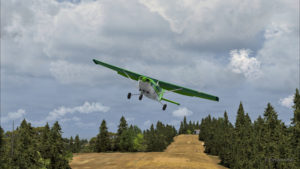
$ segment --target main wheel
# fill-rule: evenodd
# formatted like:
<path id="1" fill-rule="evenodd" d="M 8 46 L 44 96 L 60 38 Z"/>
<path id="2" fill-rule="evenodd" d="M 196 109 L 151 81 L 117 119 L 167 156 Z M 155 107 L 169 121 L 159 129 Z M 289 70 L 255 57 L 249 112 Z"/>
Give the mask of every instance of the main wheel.
<path id="1" fill-rule="evenodd" d="M 142 93 L 139 97 L 139 100 L 142 100 L 143 96 Z"/>
<path id="2" fill-rule="evenodd" d="M 128 93 L 127 98 L 130 99 L 131 97 L 131 93 Z"/>
<path id="3" fill-rule="evenodd" d="M 162 110 L 165 111 L 167 107 L 167 104 L 164 104 Z"/>

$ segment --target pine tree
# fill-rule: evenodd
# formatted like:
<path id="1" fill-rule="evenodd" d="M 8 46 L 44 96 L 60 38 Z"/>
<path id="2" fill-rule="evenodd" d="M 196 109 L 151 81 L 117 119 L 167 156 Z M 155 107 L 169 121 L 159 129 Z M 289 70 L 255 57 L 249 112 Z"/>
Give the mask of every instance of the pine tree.
<path id="1" fill-rule="evenodd" d="M 238 109 L 237 116 L 235 124 L 235 128 L 233 136 L 233 141 L 234 139 L 233 146 L 233 153 L 232 151 L 233 157 L 233 164 L 232 164 L 234 168 L 245 168 L 247 164 L 245 162 L 246 151 L 245 146 L 247 146 L 245 142 L 248 138 L 247 137 L 248 133 L 246 125 L 247 126 L 249 126 L 249 119 L 246 115 L 245 117 L 244 109 L 242 103 L 241 101 Z"/>
<path id="2" fill-rule="evenodd" d="M 119 145 L 120 151 L 126 152 L 130 152 L 134 151 L 134 144 L 133 146 L 134 134 L 133 128 L 131 125 L 131 127 L 124 131 L 122 133 L 120 137 L 120 141 Z"/>
<path id="3" fill-rule="evenodd" d="M 69 150 L 73 153 L 75 153 L 74 140 L 72 136 L 71 135 L 69 142 Z"/>
<path id="4" fill-rule="evenodd" d="M 64 147 L 64 143 L 62 137 L 62 133 L 61 128 L 58 122 L 56 121 L 52 127 L 50 131 L 50 140 L 51 144 L 50 159 L 51 161 L 50 166 L 49 168 L 53 169 L 60 168 L 69 169 L 70 167 L 68 163 L 66 148 Z"/>
<path id="5" fill-rule="evenodd" d="M 50 128 L 47 122 L 46 124 L 43 128 L 41 132 L 41 136 L 40 143 L 41 141 L 40 147 L 39 149 L 42 157 L 45 161 L 46 168 L 47 167 L 49 167 L 50 161 L 51 156 L 49 152 L 51 151 L 51 145 L 52 147 L 50 140 L 51 142 Z"/>
<path id="6" fill-rule="evenodd" d="M 296 92 L 294 96 L 294 103 L 293 107 L 294 111 L 294 116 L 292 119 L 292 135 L 291 142 L 293 151 L 292 151 L 294 155 L 293 160 L 296 164 L 295 164 L 299 169 L 300 167 L 300 131 L 300 96 L 299 91 L 300 90 L 296 89 Z"/>
<path id="7" fill-rule="evenodd" d="M 0 125 L 0 168 L 5 168 L 9 167 L 7 165 L 7 161 L 5 157 L 6 157 L 5 151 L 4 147 L 5 149 L 4 135 L 4 131 Z"/>
<path id="8" fill-rule="evenodd" d="M 187 134 L 187 123 L 186 116 L 184 116 L 183 125 L 182 134 Z"/>
<path id="9" fill-rule="evenodd" d="M 25 119 L 24 119 L 18 129 L 17 144 L 14 149 L 13 160 L 12 168 L 42 168 L 43 164 L 40 160 L 41 156 L 39 152 L 37 150 L 36 152 L 37 146 L 37 144 L 35 139 L 34 138 L 34 133 L 30 123 L 27 123 Z"/>
<path id="10" fill-rule="evenodd" d="M 254 121 L 253 130 L 253 135 L 255 136 L 253 140 L 253 152 L 255 155 L 252 161 L 252 167 L 255 168 L 265 168 L 265 161 L 267 161 L 266 157 L 264 153 L 265 142 L 264 137 L 265 139 L 266 127 L 265 129 L 264 119 L 260 116 Z"/>
<path id="11" fill-rule="evenodd" d="M 151 129 L 147 131 L 145 135 L 145 138 L 147 146 L 146 151 L 155 151 L 156 149 L 155 140 L 156 138 L 154 126 L 155 125 L 151 124 L 150 128 Z"/>
<path id="12" fill-rule="evenodd" d="M 127 130 L 128 126 L 128 125 L 125 118 L 122 116 L 120 120 L 120 124 L 119 124 L 117 133 L 116 142 L 116 146 L 117 150 L 121 151 L 120 150 L 120 144 L 119 146 L 120 142 L 120 139 L 123 132 Z"/>
<path id="13" fill-rule="evenodd" d="M 284 129 L 284 124 L 281 124 L 281 121 L 276 117 L 278 117 L 277 113 L 271 105 L 269 102 L 264 113 L 265 131 L 263 138 L 264 144 L 264 153 L 266 156 L 266 161 L 265 165 L 269 168 L 284 168 L 288 167 L 289 164 L 284 164 L 277 160 L 273 160 L 276 159 L 283 159 L 287 158 L 288 153 L 288 149 L 285 149 L 284 146 L 290 146 L 285 143 L 287 135 L 284 133 L 287 133 L 285 127 Z M 281 147 L 284 149 L 279 149 Z"/>
<path id="14" fill-rule="evenodd" d="M 79 153 L 80 149 L 81 149 L 81 145 L 79 137 L 79 135 L 77 135 L 75 136 L 74 147 L 74 151 L 75 153 Z"/>
<path id="15" fill-rule="evenodd" d="M 229 167 L 232 159 L 232 141 L 231 139 L 232 135 L 233 127 L 228 118 L 227 112 L 225 110 L 224 115 L 224 120 L 223 129 L 224 129 L 222 134 L 223 146 L 220 151 L 221 151 L 220 154 L 221 162 L 224 166 Z"/>
<path id="16" fill-rule="evenodd" d="M 110 144 L 111 146 L 108 132 L 106 125 L 106 121 L 104 119 L 101 124 L 99 130 L 100 130 L 100 134 L 99 132 L 96 143 L 97 152 L 105 152 L 110 150 Z"/>
<path id="17" fill-rule="evenodd" d="M 242 103 L 241 101 L 238 109 L 237 116 L 236 120 L 235 125 L 236 130 L 239 130 L 244 124 L 244 117 L 245 117 L 244 113 L 244 109 Z"/>

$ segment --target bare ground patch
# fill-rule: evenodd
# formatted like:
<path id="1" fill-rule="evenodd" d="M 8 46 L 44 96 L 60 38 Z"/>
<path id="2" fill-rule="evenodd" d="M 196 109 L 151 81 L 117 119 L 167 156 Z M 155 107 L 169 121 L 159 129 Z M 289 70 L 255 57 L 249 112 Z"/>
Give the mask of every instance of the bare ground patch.
<path id="1" fill-rule="evenodd" d="M 197 135 L 180 135 L 175 138 L 173 143 L 163 152 L 134 153 L 83 153 L 75 154 L 72 161 L 70 165 L 74 169 L 174 169 L 172 168 L 181 169 L 222 169 L 226 168 L 218 164 L 219 161 L 218 157 L 208 155 L 204 153 L 204 148 L 202 142 L 199 141 Z"/>

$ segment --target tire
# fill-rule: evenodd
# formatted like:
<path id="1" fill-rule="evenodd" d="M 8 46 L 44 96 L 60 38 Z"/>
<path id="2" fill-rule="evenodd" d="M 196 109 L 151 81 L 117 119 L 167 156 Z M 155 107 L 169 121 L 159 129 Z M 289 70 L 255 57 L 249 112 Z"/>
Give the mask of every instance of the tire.
<path id="1" fill-rule="evenodd" d="M 131 93 L 128 93 L 127 98 L 130 99 L 131 97 Z"/>
<path id="2" fill-rule="evenodd" d="M 139 100 L 142 100 L 143 96 L 142 93 L 139 97 Z"/>
<path id="3" fill-rule="evenodd" d="M 167 104 L 164 104 L 162 110 L 165 111 L 167 107 Z"/>

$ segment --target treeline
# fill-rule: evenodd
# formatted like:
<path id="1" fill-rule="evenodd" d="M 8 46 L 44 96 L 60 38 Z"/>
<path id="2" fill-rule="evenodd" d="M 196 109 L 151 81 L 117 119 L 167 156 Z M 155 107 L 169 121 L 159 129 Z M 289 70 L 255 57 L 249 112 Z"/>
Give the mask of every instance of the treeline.
<path id="1" fill-rule="evenodd" d="M 60 125 L 56 122 L 51 128 L 47 123 L 44 127 L 39 127 L 35 128 L 29 123 L 24 119 L 19 127 L 15 131 L 11 132 L 9 131 L 4 134 L 3 130 L 0 126 L 0 168 L 11 169 L 22 169 L 33 168 L 31 169 L 44 168 L 53 169 L 62 168 L 66 169 L 70 168 L 68 162 L 72 156 L 72 154 L 66 150 L 69 143 L 65 143 L 62 137 L 62 133 Z"/>
<path id="2" fill-rule="evenodd" d="M 186 117 L 185 115 L 184 118 L 182 122 L 180 123 L 179 134 L 193 134 L 195 130 L 195 129 L 199 129 L 200 127 L 198 120 L 195 124 L 194 120 L 193 122 L 191 121 L 190 120 L 188 124 L 186 118 Z"/>
<path id="3" fill-rule="evenodd" d="M 99 134 L 89 140 L 84 139 L 80 139 L 78 135 L 68 138 L 63 138 L 61 128 L 58 122 L 55 122 L 51 129 L 48 123 L 43 127 L 33 127 L 24 119 L 16 130 L 4 132 L 0 126 L 0 168 L 15 169 L 30 168 L 34 169 L 37 168 L 54 169 L 61 168 L 66 169 L 70 168 L 68 163 L 71 159 L 73 153 L 86 152 L 112 152 L 116 151 L 125 152 L 143 152 L 162 151 L 173 141 L 173 137 L 177 135 L 177 132 L 174 126 L 166 125 L 159 121 L 157 122 L 155 127 L 151 125 L 150 129 L 143 131 L 138 127 L 134 125 L 128 126 L 126 120 L 122 115 L 117 133 L 109 132 L 104 119 L 99 128 Z"/>
<path id="4" fill-rule="evenodd" d="M 216 119 L 209 116 L 203 119 L 200 126 L 199 140 L 205 141 L 205 152 L 214 155 L 218 155 L 221 160 L 221 164 L 227 167 L 239 169 L 242 168 L 258 168 L 262 169 L 267 168 L 300 168 L 300 97 L 298 89 L 296 89 L 293 108 L 294 112 L 294 115 L 291 126 L 286 126 L 282 121 L 278 119 L 278 114 L 269 102 L 264 112 L 263 117 L 259 116 L 253 123 L 248 114 L 244 112 L 242 103 L 240 103 L 237 114 L 236 120 L 234 126 L 230 123 L 226 112 L 224 113 L 224 117 Z"/>
<path id="5" fill-rule="evenodd" d="M 177 135 L 177 132 L 174 126 L 168 125 L 164 125 L 161 121 L 157 121 L 155 129 L 153 123 L 149 129 L 142 132 L 142 130 L 136 126 L 130 125 L 129 128 L 125 118 L 122 116 L 119 123 L 118 130 L 116 134 L 108 132 L 106 125 L 106 121 L 104 119 L 102 122 L 99 129 L 99 133 L 96 137 L 92 138 L 89 144 L 89 149 L 93 152 L 109 152 L 113 151 L 128 152 L 154 151 L 162 151 L 173 141 L 173 137 Z"/>

